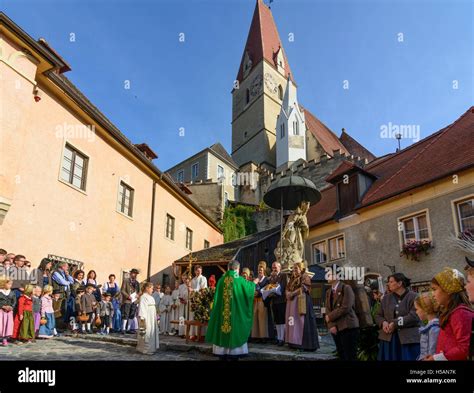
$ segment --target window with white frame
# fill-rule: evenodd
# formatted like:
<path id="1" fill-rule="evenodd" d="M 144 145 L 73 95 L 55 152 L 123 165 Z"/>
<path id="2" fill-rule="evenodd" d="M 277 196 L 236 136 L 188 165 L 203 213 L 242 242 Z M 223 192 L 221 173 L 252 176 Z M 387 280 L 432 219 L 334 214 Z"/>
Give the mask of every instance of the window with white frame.
<path id="1" fill-rule="evenodd" d="M 166 237 L 172 240 L 174 240 L 175 232 L 175 218 L 168 214 L 166 216 Z"/>
<path id="2" fill-rule="evenodd" d="M 227 206 L 228 206 L 229 196 L 228 192 L 224 192 L 224 205 Z"/>
<path id="3" fill-rule="evenodd" d="M 192 250 L 193 232 L 191 229 L 187 228 L 186 229 L 186 248 L 190 250 Z"/>
<path id="4" fill-rule="evenodd" d="M 401 219 L 402 227 L 403 239 L 404 243 L 411 241 L 415 241 L 430 240 L 428 221 L 426 212 L 423 212 L 414 216 L 406 218 Z"/>
<path id="5" fill-rule="evenodd" d="M 191 170 L 192 168 L 192 178 L 193 180 L 197 178 L 199 174 L 199 163 L 195 163 L 194 165 L 193 163 Z"/>
<path id="6" fill-rule="evenodd" d="M 474 198 L 462 201 L 456 203 L 456 213 L 457 211 L 458 224 L 460 232 L 464 232 L 465 230 L 469 230 L 474 231 Z"/>
<path id="7" fill-rule="evenodd" d="M 66 144 L 64 151 L 61 169 L 61 179 L 74 186 L 85 191 L 86 187 L 86 180 L 87 174 L 88 158 L 70 145 Z"/>
<path id="8" fill-rule="evenodd" d="M 119 185 L 118 209 L 122 213 L 132 218 L 133 206 L 133 202 L 134 190 L 124 182 L 122 180 Z"/>
<path id="9" fill-rule="evenodd" d="M 225 176 L 224 171 L 224 167 L 220 165 L 217 165 L 217 178 L 220 182 L 221 181 L 223 180 Z"/>
<path id="10" fill-rule="evenodd" d="M 317 243 L 313 244 L 313 262 L 314 264 L 318 264 L 323 263 L 327 261 L 327 248 L 326 241 L 322 241 Z"/>
<path id="11" fill-rule="evenodd" d="M 329 250 L 329 256 L 331 261 L 343 258 L 345 257 L 345 244 L 344 237 L 343 235 L 339 235 L 328 240 Z"/>
<path id="12" fill-rule="evenodd" d="M 184 181 L 184 170 L 181 170 L 177 172 L 177 182 L 179 183 L 183 183 Z"/>

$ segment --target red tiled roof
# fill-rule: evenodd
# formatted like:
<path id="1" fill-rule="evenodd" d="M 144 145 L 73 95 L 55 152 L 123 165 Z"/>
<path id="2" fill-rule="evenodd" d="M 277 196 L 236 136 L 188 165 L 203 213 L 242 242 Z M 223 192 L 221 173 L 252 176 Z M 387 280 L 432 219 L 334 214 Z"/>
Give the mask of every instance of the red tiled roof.
<path id="1" fill-rule="evenodd" d="M 332 185 L 331 186 L 321 191 L 321 200 L 310 208 L 307 214 L 307 218 L 308 222 L 310 228 L 323 223 L 332 219 L 336 213 L 337 209 L 337 199 L 336 186 Z"/>
<path id="2" fill-rule="evenodd" d="M 307 109 L 300 105 L 300 109 L 304 112 L 306 125 L 308 129 L 316 138 L 326 153 L 332 157 L 334 155 L 334 151 L 340 151 L 345 154 L 349 155 L 349 152 L 336 135 Z"/>
<path id="3" fill-rule="evenodd" d="M 347 148 L 351 155 L 353 155 L 356 157 L 366 158 L 369 162 L 374 160 L 376 157 L 368 150 L 353 138 L 343 129 L 341 136 L 339 138 L 340 142 Z"/>
<path id="4" fill-rule="evenodd" d="M 358 208 L 365 207 L 403 193 L 466 169 L 474 167 L 474 107 L 472 107 L 452 124 L 414 144 L 396 153 L 370 163 L 363 169 L 377 177 L 364 196 Z M 331 186 L 321 192 L 322 198 L 320 202 L 310 208 L 308 215 L 309 226 L 313 227 L 331 219 L 336 214 L 337 206 L 336 186 Z"/>
<path id="5" fill-rule="evenodd" d="M 253 67 L 265 59 L 276 67 L 276 54 L 282 46 L 280 38 L 270 9 L 264 4 L 262 0 L 257 0 L 246 44 L 243 53 L 237 77 L 238 82 L 243 80 L 243 70 L 245 57 L 247 50 Z M 285 76 L 289 74 L 293 80 L 288 60 L 283 49 Z"/>

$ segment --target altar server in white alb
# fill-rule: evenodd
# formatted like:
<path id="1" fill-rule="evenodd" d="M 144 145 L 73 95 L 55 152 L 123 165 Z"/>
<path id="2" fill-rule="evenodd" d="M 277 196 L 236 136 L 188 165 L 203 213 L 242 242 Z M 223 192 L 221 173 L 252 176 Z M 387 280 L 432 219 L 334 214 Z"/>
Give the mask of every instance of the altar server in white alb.
<path id="1" fill-rule="evenodd" d="M 181 278 L 182 278 L 182 283 L 178 289 L 178 318 L 179 323 L 178 328 L 178 334 L 180 337 L 184 337 L 186 328 L 185 321 L 188 320 L 188 303 L 190 282 L 190 278 L 187 274 L 183 274 Z"/>
<path id="2" fill-rule="evenodd" d="M 200 290 L 208 287 L 206 277 L 202 275 L 202 265 L 196 265 L 194 269 L 195 277 L 191 281 L 191 292 L 199 292 Z M 197 338 L 198 329 L 197 326 L 191 326 L 190 332 L 191 340 L 196 340 Z M 190 310 L 190 320 L 194 320 L 194 312 Z M 206 332 L 206 328 L 204 326 L 201 330 L 201 334 L 202 332 L 203 336 Z"/>
<path id="3" fill-rule="evenodd" d="M 153 291 L 153 283 L 148 282 L 143 285 L 143 287 L 139 302 L 139 309 L 138 313 L 139 321 L 139 329 L 137 349 L 140 352 L 147 354 L 153 354 L 159 349 L 159 331 L 157 321 L 156 304 L 152 295 Z"/>
<path id="4" fill-rule="evenodd" d="M 160 315 L 160 333 L 168 335 L 171 330 L 171 313 L 172 309 L 171 307 L 173 302 L 171 295 L 171 290 L 169 285 L 164 286 L 164 295 L 161 300 L 159 305 Z"/>
<path id="5" fill-rule="evenodd" d="M 175 288 L 172 292 L 171 295 L 172 299 L 171 312 L 171 318 L 170 316 L 171 321 L 178 321 L 179 319 L 179 313 L 178 309 L 179 305 L 179 282 L 177 279 L 175 282 Z M 170 334 L 173 335 L 177 333 L 179 324 L 173 324 L 172 322 L 171 326 L 171 330 Z"/>

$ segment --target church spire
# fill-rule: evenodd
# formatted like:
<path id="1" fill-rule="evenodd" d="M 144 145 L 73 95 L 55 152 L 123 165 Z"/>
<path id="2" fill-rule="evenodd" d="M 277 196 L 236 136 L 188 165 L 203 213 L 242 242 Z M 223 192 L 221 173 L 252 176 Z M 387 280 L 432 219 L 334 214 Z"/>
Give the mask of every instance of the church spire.
<path id="1" fill-rule="evenodd" d="M 280 113 L 277 120 L 276 127 L 276 157 L 277 171 L 284 168 L 299 160 L 306 160 L 306 132 L 305 117 L 297 101 L 297 88 L 291 80 L 291 76 L 288 74 L 287 86 L 283 98 Z"/>
<path id="2" fill-rule="evenodd" d="M 237 77 L 237 81 L 241 82 L 254 66 L 263 60 L 267 61 L 286 76 L 292 73 L 278 33 L 270 8 L 264 4 L 262 0 L 257 0 L 246 44 L 243 53 Z"/>

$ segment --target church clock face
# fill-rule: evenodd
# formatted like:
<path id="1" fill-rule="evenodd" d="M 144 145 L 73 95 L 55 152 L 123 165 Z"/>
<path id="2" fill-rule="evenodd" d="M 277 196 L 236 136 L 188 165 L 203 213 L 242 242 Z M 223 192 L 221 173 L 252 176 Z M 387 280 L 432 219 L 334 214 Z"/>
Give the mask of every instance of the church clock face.
<path id="1" fill-rule="evenodd" d="M 266 73 L 264 76 L 265 82 L 266 87 L 270 90 L 271 93 L 276 94 L 278 87 L 277 83 L 274 78 L 270 73 Z"/>
<path id="2" fill-rule="evenodd" d="M 263 81 L 263 79 L 261 75 L 257 75 L 252 82 L 250 89 L 251 95 L 253 96 L 257 96 L 260 92 L 262 87 Z"/>

